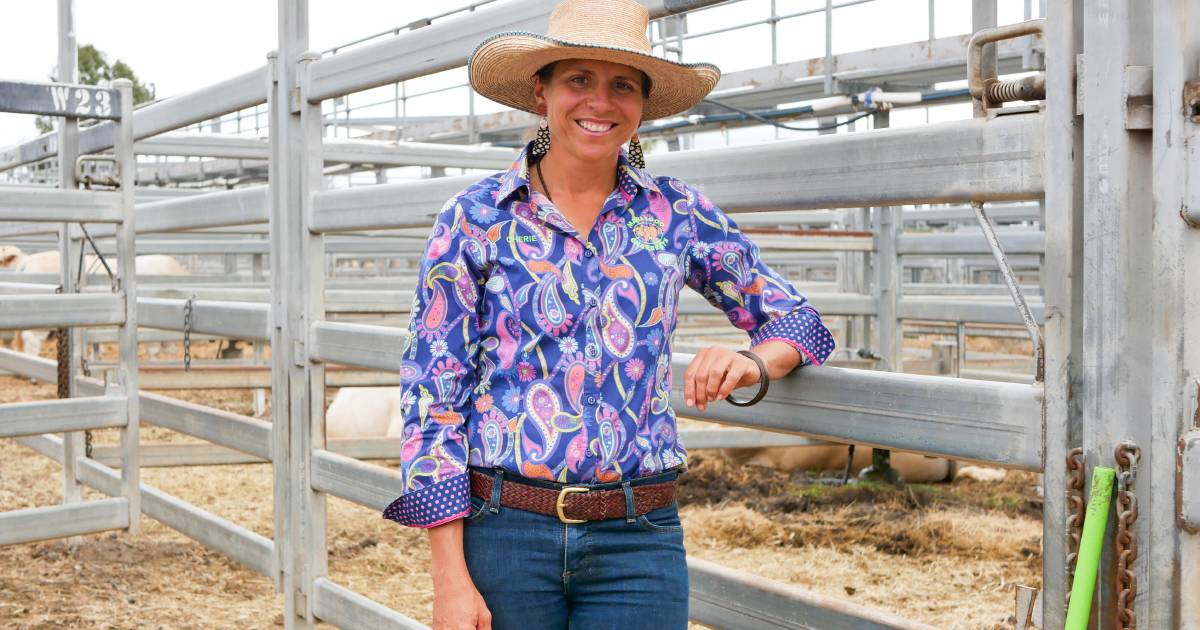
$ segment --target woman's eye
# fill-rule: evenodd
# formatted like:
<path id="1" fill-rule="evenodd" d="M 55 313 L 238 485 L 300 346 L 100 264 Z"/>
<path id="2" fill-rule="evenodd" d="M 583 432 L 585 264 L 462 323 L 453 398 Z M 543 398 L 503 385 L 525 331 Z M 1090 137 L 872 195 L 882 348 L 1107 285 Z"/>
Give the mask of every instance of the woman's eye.
<path id="1" fill-rule="evenodd" d="M 622 91 L 631 91 L 635 89 L 631 83 L 625 82 L 620 82 L 617 84 L 617 88 Z"/>
<path id="2" fill-rule="evenodd" d="M 581 75 L 570 78 L 570 82 L 571 82 L 577 85 L 585 85 L 587 82 L 587 78 Z"/>

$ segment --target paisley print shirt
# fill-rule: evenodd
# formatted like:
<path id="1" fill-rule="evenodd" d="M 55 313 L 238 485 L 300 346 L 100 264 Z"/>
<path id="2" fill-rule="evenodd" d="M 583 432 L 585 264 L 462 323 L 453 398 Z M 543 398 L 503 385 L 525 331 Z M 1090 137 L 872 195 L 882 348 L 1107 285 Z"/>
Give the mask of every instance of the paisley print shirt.
<path id="1" fill-rule="evenodd" d="M 801 352 L 806 363 L 821 364 L 835 345 L 819 314 L 795 288 L 761 260 L 759 250 L 724 212 L 686 183 L 632 167 L 623 150 L 618 159 L 618 187 L 609 195 L 586 241 L 546 197 L 529 187 L 525 148 L 511 169 L 483 179 L 449 200 L 437 216 L 420 270 L 409 325 L 411 337 L 401 365 L 402 459 L 403 494 L 384 510 L 385 517 L 413 527 L 433 527 L 469 513 L 468 466 L 499 467 L 519 475 L 571 484 L 612 482 L 686 467 L 686 452 L 677 435 L 669 395 L 672 383 L 670 357 L 680 291 L 686 285 L 701 293 L 756 345 L 772 339 L 786 342 Z"/>

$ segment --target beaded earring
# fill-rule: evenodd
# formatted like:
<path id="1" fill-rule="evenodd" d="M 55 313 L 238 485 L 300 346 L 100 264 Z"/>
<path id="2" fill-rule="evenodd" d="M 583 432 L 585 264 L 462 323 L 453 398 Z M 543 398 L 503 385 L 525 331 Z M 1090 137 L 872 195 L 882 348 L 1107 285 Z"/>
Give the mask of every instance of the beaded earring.
<path id="1" fill-rule="evenodd" d="M 635 133 L 629 142 L 628 158 L 631 165 L 638 169 L 645 169 L 644 154 L 640 143 L 639 136 Z"/>
<path id="2" fill-rule="evenodd" d="M 536 156 L 544 156 L 548 151 L 550 147 L 550 131 L 547 119 L 543 116 L 539 122 L 537 133 L 532 145 L 531 153 Z"/>

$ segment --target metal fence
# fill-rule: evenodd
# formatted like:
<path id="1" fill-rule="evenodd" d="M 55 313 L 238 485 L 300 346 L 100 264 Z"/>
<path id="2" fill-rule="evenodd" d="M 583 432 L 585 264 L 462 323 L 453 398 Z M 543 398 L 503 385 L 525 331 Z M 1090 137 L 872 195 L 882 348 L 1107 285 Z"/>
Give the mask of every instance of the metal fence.
<path id="1" fill-rule="evenodd" d="M 901 234 L 902 204 L 1043 201 L 1042 234 L 1003 234 L 999 244 L 1009 252 L 1044 257 L 1040 318 L 1045 321 L 1045 380 L 1026 385 L 831 367 L 783 379 L 753 414 L 715 406 L 696 417 L 733 425 L 986 462 L 1045 473 L 1043 627 L 1061 627 L 1068 565 L 1067 457 L 1078 446 L 1087 466 L 1110 464 L 1115 445 L 1128 440 L 1141 447 L 1140 483 L 1123 488 L 1144 506 L 1132 529 L 1142 551 L 1129 568 L 1140 588 L 1131 608 L 1145 628 L 1196 627 L 1200 599 L 1184 587 L 1200 577 L 1200 472 L 1193 466 L 1200 448 L 1195 422 L 1197 385 L 1200 235 L 1187 220 L 1198 197 L 1186 174 L 1194 169 L 1200 90 L 1195 88 L 1197 3 L 1193 0 L 1156 0 L 1148 11 L 1132 0 L 1108 1 L 1104 15 L 1065 0 L 1047 6 L 1045 99 L 1037 106 L 1004 110 L 981 107 L 978 118 L 953 123 L 655 156 L 654 167 L 693 183 L 732 212 L 873 207 L 876 292 L 812 296 L 827 313 L 878 318 L 879 353 L 893 370 L 901 364 L 899 337 L 903 320 L 1020 323 L 1012 303 L 902 295 L 902 256 L 992 252 L 981 236 Z M 306 3 L 280 2 L 279 47 L 265 67 L 209 88 L 140 109 L 119 126 L 101 124 L 78 133 L 80 154 L 122 146 L 207 119 L 265 103 L 270 122 L 268 186 L 150 202 L 123 217 L 116 235 L 209 228 L 269 222 L 271 268 L 295 271 L 270 274 L 270 305 L 202 300 L 190 303 L 192 331 L 272 343 L 272 423 L 136 391 L 136 380 L 126 380 L 127 428 L 140 418 L 271 463 L 275 478 L 275 540 L 267 539 L 153 488 L 141 486 L 141 511 L 271 577 L 285 596 L 285 626 L 307 628 L 321 620 L 343 627 L 421 627 L 413 621 L 327 579 L 325 496 L 334 495 L 379 510 L 402 491 L 398 473 L 350 457 L 367 447 L 326 442 L 323 418 L 327 363 L 394 372 L 406 343 L 405 330 L 325 320 L 330 301 L 325 270 L 328 235 L 363 230 L 426 228 L 440 204 L 475 175 L 326 191 L 323 166 L 338 145 L 324 138 L 323 102 L 462 64 L 473 43 L 492 31 L 543 28 L 552 2 L 511 0 L 455 20 L 413 30 L 330 57 L 308 52 Z M 692 619 L 716 627 L 920 627 L 890 615 L 770 582 L 691 558 Z M 102 509 L 128 518 L 108 526 L 133 526 L 137 512 L 136 464 L 118 471 L 80 454 L 70 434 L 22 438 L 27 444 L 75 469 L 73 478 L 119 498 Z M 100 303 L 103 323 L 132 323 L 178 330 L 185 300 L 138 296 L 126 285 L 122 303 L 106 296 L 52 297 Z M 2 302 L 0 327 L 98 323 L 34 317 L 25 306 L 50 304 L 48 295 Z M 0 190 L 0 219 L 79 219 L 57 205 L 32 218 L 23 198 Z M 0 350 L 0 367 L 50 380 L 54 363 Z M 1098 601 L 1114 603 L 1126 585 L 1109 550 Z M 995 1 L 973 0 L 976 30 L 995 27 Z M 718 2 L 646 1 L 654 17 Z M 47 156 L 46 147 L 28 146 L 11 151 L 7 166 Z M 1100 628 L 1117 627 L 1123 612 L 1108 604 L 1098 612 Z M 29 409 L 0 409 L 0 428 L 21 421 Z M 81 393 L 104 393 L 103 382 L 73 378 Z M 76 153 L 69 124 L 56 150 L 69 157 Z M 444 147 L 444 157 L 468 160 L 472 149 Z M 133 208 L 132 181 L 122 181 L 122 207 Z M 692 357 L 676 353 L 672 364 L 678 376 Z M 126 457 L 136 457 L 136 439 L 124 443 Z M 127 247 L 121 268 L 132 269 L 132 247 Z M 80 509 L 71 495 L 62 510 Z"/>

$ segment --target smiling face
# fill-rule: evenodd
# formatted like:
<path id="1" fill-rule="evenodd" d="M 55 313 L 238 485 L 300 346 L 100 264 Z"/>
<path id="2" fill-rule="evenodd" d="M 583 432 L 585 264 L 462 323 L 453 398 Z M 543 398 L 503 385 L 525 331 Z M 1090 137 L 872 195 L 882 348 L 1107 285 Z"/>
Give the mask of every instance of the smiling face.
<path id="1" fill-rule="evenodd" d="M 581 160 L 611 160 L 636 131 L 640 123 L 644 104 L 644 74 L 635 68 L 606 61 L 572 59 L 557 62 L 548 81 L 535 77 L 534 94 L 539 110 L 546 115 L 550 127 L 552 151 L 562 150 Z"/>

